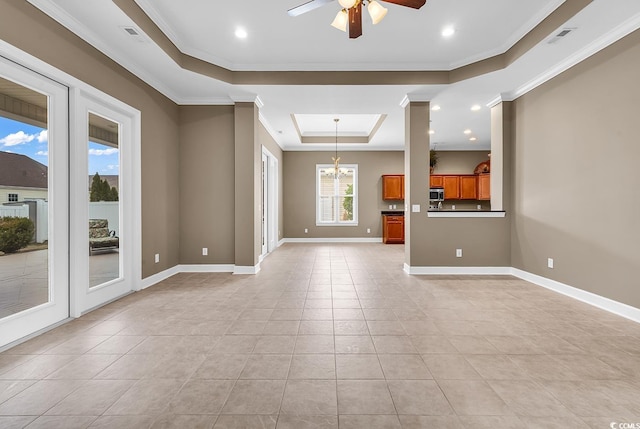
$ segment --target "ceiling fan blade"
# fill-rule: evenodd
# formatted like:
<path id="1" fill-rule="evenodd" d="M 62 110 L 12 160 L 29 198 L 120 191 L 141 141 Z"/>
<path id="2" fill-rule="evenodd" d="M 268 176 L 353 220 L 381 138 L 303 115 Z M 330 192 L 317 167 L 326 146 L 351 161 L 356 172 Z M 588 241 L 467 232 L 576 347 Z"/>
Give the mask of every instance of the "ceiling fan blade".
<path id="1" fill-rule="evenodd" d="M 360 37 L 362 34 L 362 2 L 358 2 L 356 5 L 348 10 L 349 16 L 349 38 L 354 39 Z"/>
<path id="2" fill-rule="evenodd" d="M 287 12 L 289 16 L 297 16 L 309 12 L 334 1 L 335 0 L 311 0 L 303 4 L 288 10 Z"/>
<path id="3" fill-rule="evenodd" d="M 390 3 L 391 3 L 416 9 L 420 9 L 421 7 L 425 5 L 426 1 L 427 0 L 381 0 Z"/>

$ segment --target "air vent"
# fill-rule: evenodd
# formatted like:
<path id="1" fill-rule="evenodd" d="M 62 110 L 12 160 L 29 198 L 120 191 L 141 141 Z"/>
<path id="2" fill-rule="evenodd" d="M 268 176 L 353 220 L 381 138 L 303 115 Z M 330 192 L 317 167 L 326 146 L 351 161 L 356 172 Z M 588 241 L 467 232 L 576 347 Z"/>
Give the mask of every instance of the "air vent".
<path id="1" fill-rule="evenodd" d="M 139 34 L 135 28 L 131 27 L 123 27 L 123 28 L 129 35 L 134 36 L 138 36 Z"/>
<path id="2" fill-rule="evenodd" d="M 129 40 L 131 40 L 142 43 L 146 43 L 148 41 L 147 39 L 139 29 L 131 26 L 120 26 L 121 29 L 126 33 L 129 38 Z"/>
<path id="3" fill-rule="evenodd" d="M 571 33 L 577 29 L 575 28 L 563 28 L 556 34 L 549 39 L 548 44 L 552 44 L 556 43 L 560 41 Z"/>

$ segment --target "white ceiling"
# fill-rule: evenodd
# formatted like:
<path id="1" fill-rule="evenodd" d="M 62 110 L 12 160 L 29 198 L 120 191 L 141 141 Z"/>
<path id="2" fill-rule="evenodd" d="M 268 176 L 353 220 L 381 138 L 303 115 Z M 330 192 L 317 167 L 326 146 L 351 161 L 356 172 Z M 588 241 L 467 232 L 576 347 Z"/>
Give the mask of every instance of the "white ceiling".
<path id="1" fill-rule="evenodd" d="M 230 104 L 235 100 L 260 99 L 264 105 L 260 110 L 262 121 L 279 144 L 286 150 L 327 150 L 327 144 L 302 144 L 291 115 L 320 115 L 329 120 L 324 129 L 314 122 L 315 133 L 335 133 L 335 115 L 388 115 L 368 144 L 341 145 L 341 150 L 401 150 L 404 145 L 404 110 L 400 104 L 407 95 L 412 100 L 428 100 L 442 107 L 431 114 L 432 142 L 439 149 L 465 150 L 488 149 L 490 144 L 490 112 L 487 104 L 500 98 L 511 100 L 640 27 L 640 0 L 594 0 L 584 9 L 505 69 L 448 85 L 233 85 L 181 68 L 113 2 L 77 0 L 28 0 L 33 4 L 179 104 Z M 182 52 L 232 70 L 268 71 L 379 70 L 448 70 L 504 52 L 564 2 L 581 0 L 431 0 L 419 10 L 383 3 L 390 11 L 380 24 L 373 27 L 365 11 L 363 15 L 363 37 L 353 40 L 329 25 L 340 7 L 334 2 L 298 17 L 291 17 L 285 12 L 306 0 L 265 1 L 261 0 L 226 1 L 194 0 L 134 0 Z M 546 42 L 564 27 L 577 28 L 568 36 L 554 45 Z M 453 25 L 457 32 L 448 40 L 439 34 L 445 25 Z M 236 26 L 243 26 L 249 35 L 243 41 L 234 36 Z M 137 27 L 141 37 L 128 36 L 123 27 Z M 471 143 L 464 129 L 470 129 L 477 140 Z M 476 104 L 483 106 L 478 112 L 469 109 Z"/>

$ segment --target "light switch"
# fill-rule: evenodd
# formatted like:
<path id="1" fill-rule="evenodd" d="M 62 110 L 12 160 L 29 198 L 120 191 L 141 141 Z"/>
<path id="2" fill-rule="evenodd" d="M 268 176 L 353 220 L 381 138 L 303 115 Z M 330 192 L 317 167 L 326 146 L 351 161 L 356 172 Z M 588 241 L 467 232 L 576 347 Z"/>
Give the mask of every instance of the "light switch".
<path id="1" fill-rule="evenodd" d="M 412 207 L 412 212 L 417 213 L 419 213 L 421 210 L 420 204 L 413 204 Z"/>

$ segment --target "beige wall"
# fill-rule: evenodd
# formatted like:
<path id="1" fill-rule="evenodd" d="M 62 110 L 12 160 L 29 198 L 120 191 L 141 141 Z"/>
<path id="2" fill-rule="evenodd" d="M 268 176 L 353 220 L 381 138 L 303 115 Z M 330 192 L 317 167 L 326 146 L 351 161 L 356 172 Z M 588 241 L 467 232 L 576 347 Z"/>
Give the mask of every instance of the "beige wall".
<path id="1" fill-rule="evenodd" d="M 284 152 L 284 238 L 330 238 L 343 237 L 347 238 L 360 237 L 370 238 L 382 236 L 381 221 L 381 210 L 388 210 L 388 202 L 382 201 L 382 192 L 381 175 L 386 174 L 400 174 L 404 173 L 403 152 L 395 151 L 373 151 L 369 152 L 339 152 L 340 164 L 358 164 L 358 214 L 359 219 L 358 226 L 316 226 L 315 179 L 316 164 L 332 164 L 332 152 Z M 403 210 L 405 206 L 395 202 L 398 210 Z M 366 229 L 371 228 L 371 233 L 367 234 Z M 304 228 L 308 228 L 308 234 L 304 233 Z"/>
<path id="2" fill-rule="evenodd" d="M 640 90 L 640 30 L 609 47 L 514 102 L 514 129 L 515 145 L 511 161 L 514 166 L 512 252 L 512 266 L 640 308 L 640 291 L 638 284 L 640 229 L 640 187 L 638 129 Z M 555 269 L 547 269 L 547 257 L 554 258 Z"/>
<path id="3" fill-rule="evenodd" d="M 180 106 L 180 113 L 180 250 L 180 264 L 233 264 L 235 247 L 234 224 L 234 106 Z M 202 256 L 202 247 L 208 247 L 208 256 Z"/>
<path id="4" fill-rule="evenodd" d="M 489 159 L 488 154 L 491 150 L 475 151 L 448 151 L 438 150 L 438 163 L 434 170 L 433 174 L 473 174 L 476 166 L 480 163 Z"/>
<path id="5" fill-rule="evenodd" d="M 178 244 L 179 240 L 178 169 L 179 152 L 178 143 L 178 107 L 165 97 L 25 1 L 0 0 L 0 9 L 2 13 L 2 24 L 0 30 L 1 39 L 126 103 L 142 112 L 142 275 L 146 277 L 176 265 L 179 260 Z M 160 253 L 160 263 L 154 264 L 154 253 Z"/>
<path id="6" fill-rule="evenodd" d="M 410 167 L 410 204 L 420 204 L 422 210 L 418 213 L 411 213 L 408 231 L 407 247 L 405 251 L 405 262 L 412 267 L 432 267 L 436 266 L 455 267 L 474 267 L 478 266 L 501 267 L 510 267 L 510 243 L 509 214 L 504 218 L 429 218 L 425 212 L 428 207 L 428 195 L 425 188 L 429 180 L 428 156 L 429 140 L 428 135 L 429 103 L 410 103 L 406 108 L 406 162 Z M 456 249 L 463 249 L 463 258 L 456 258 Z"/>

